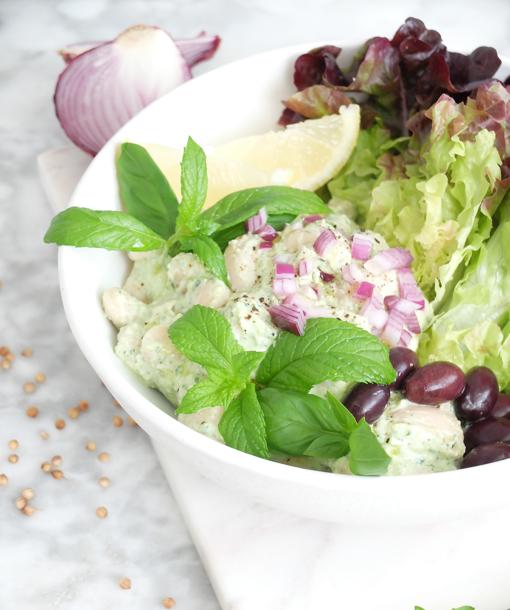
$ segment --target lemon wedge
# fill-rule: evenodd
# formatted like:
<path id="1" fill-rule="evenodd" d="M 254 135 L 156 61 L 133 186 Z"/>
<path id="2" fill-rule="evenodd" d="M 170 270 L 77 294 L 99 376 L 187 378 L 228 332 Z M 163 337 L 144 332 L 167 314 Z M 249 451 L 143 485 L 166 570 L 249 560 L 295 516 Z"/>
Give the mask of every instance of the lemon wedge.
<path id="1" fill-rule="evenodd" d="M 358 105 L 352 104 L 341 108 L 339 113 L 290 125 L 285 129 L 237 139 L 217 147 L 207 154 L 209 185 L 206 208 L 229 193 L 246 188 L 270 185 L 284 185 L 313 191 L 324 185 L 338 173 L 348 160 L 355 146 L 359 132 L 360 110 Z M 180 169 L 181 151 L 158 145 L 144 145 L 169 181 L 177 196 L 180 197 Z"/>

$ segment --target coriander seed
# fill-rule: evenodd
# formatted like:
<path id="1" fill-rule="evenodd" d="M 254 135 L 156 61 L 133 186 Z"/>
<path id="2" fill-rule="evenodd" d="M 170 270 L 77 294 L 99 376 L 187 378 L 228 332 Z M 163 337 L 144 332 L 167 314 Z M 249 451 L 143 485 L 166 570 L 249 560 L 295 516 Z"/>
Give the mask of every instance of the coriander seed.
<path id="1" fill-rule="evenodd" d="M 39 411 L 37 407 L 33 405 L 30 405 L 26 410 L 26 414 L 28 417 L 35 418 L 39 413 Z"/>
<path id="2" fill-rule="evenodd" d="M 29 488 L 24 488 L 21 493 L 21 497 L 28 501 L 32 499 L 33 499 L 34 495 L 33 489 Z"/>
<path id="3" fill-rule="evenodd" d="M 19 456 L 15 454 L 12 454 L 8 456 L 8 461 L 13 464 L 17 463 L 19 460 Z"/>
<path id="4" fill-rule="evenodd" d="M 23 391 L 28 394 L 29 394 L 34 392 L 36 388 L 36 385 L 32 382 L 25 382 L 23 385 Z"/>
<path id="5" fill-rule="evenodd" d="M 3 474 L 0 474 L 0 486 L 6 486 L 8 483 L 8 479 L 7 475 Z"/>
<path id="6" fill-rule="evenodd" d="M 123 578 L 119 581 L 119 585 L 121 589 L 127 590 L 131 589 L 132 584 L 130 579 L 128 578 Z"/>
<path id="7" fill-rule="evenodd" d="M 122 418 L 119 416 L 114 416 L 113 419 L 113 425 L 116 427 L 120 427 L 122 426 L 124 422 Z"/>
<path id="8" fill-rule="evenodd" d="M 43 383 L 46 379 L 45 373 L 39 372 L 35 374 L 35 381 L 38 383 Z"/>
<path id="9" fill-rule="evenodd" d="M 59 480 L 63 479 L 64 478 L 64 474 L 61 470 L 55 469 L 57 470 L 51 470 L 51 474 L 54 479 Z"/>
<path id="10" fill-rule="evenodd" d="M 101 506 L 97 508 L 96 509 L 96 514 L 98 518 L 103 519 L 107 517 L 108 513 L 107 507 Z"/>
<path id="11" fill-rule="evenodd" d="M 174 598 L 168 597 L 167 597 L 162 600 L 162 604 L 164 608 L 169 609 L 174 607 L 176 602 L 175 602 Z"/>
<path id="12" fill-rule="evenodd" d="M 66 424 L 66 422 L 62 419 L 57 419 L 55 422 L 55 427 L 59 430 L 61 430 L 65 428 Z"/>
<path id="13" fill-rule="evenodd" d="M 96 443 L 92 441 L 90 441 L 86 443 L 85 447 L 87 451 L 95 451 L 96 449 Z"/>
<path id="14" fill-rule="evenodd" d="M 101 476 L 98 481 L 100 486 L 104 488 L 108 487 L 110 484 L 110 480 L 108 477 L 104 476 Z"/>
<path id="15" fill-rule="evenodd" d="M 104 462 L 102 463 L 109 461 L 110 457 L 110 455 L 106 452 L 101 452 L 98 456 L 99 461 Z"/>
<path id="16" fill-rule="evenodd" d="M 8 441 L 8 445 L 9 449 L 14 450 L 15 450 L 18 448 L 19 444 L 19 442 L 15 439 Z"/>

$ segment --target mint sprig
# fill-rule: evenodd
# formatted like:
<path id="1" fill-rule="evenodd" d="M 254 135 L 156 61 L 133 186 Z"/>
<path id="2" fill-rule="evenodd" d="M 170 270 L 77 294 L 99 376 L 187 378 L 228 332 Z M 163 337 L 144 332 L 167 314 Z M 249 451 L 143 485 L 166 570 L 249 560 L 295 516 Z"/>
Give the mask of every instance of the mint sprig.
<path id="1" fill-rule="evenodd" d="M 104 212 L 79 208 L 69 208 L 54 218 L 44 238 L 47 243 L 114 250 L 153 250 L 166 247 L 173 256 L 179 252 L 193 252 L 213 275 L 228 284 L 228 278 L 222 253 L 228 242 L 244 232 L 244 221 L 265 206 L 281 229 L 281 219 L 290 220 L 300 214 L 328 213 L 328 208 L 315 193 L 287 187 L 274 186 L 246 189 L 228 195 L 207 210 L 202 211 L 206 199 L 208 182 L 206 157 L 203 149 L 190 137 L 183 152 L 181 167 L 181 204 L 177 200 L 175 194 L 166 178 L 145 148 L 135 143 L 122 143 L 117 161 L 117 172 L 120 196 L 127 212 Z"/>
<path id="2" fill-rule="evenodd" d="M 266 458 L 269 450 L 300 456 L 336 459 L 349 454 L 349 464 L 354 473 L 362 475 L 383 474 L 387 469 L 389 458 L 364 420 L 357 422 L 345 406 L 329 393 L 325 399 L 308 393 L 312 386 L 328 379 L 356 381 L 365 381 L 368 376 L 362 365 L 369 362 L 371 373 L 381 382 L 393 382 L 395 373 L 389 360 L 388 351 L 377 338 L 347 323 L 328 319 L 310 320 L 302 338 L 282 332 L 273 346 L 275 350 L 264 353 L 244 351 L 238 343 L 227 320 L 216 310 L 197 305 L 191 308 L 169 328 L 169 336 L 178 350 L 191 360 L 203 366 L 208 374 L 207 379 L 199 381 L 187 393 L 176 412 L 193 413 L 205 407 L 222 406 L 226 409 L 218 426 L 225 443 L 234 448 Z M 297 377 L 305 364 L 308 368 L 304 381 Z M 345 354 L 338 358 L 338 345 L 343 346 Z M 354 339 L 356 343 L 355 357 L 351 344 Z M 324 341 L 324 333 L 328 335 L 329 341 Z"/>

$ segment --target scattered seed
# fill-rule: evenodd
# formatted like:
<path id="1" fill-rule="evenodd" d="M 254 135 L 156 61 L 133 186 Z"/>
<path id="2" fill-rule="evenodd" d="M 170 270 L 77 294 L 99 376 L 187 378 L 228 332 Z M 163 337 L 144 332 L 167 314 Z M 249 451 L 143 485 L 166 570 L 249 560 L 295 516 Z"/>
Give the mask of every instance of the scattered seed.
<path id="1" fill-rule="evenodd" d="M 11 450 L 15 450 L 18 448 L 19 444 L 19 442 L 15 439 L 8 441 L 8 446 Z"/>
<path id="2" fill-rule="evenodd" d="M 164 608 L 169 609 L 174 607 L 176 603 L 174 599 L 175 598 L 167 597 L 162 600 L 162 604 Z"/>
<path id="3" fill-rule="evenodd" d="M 33 354 L 33 349 L 29 347 L 30 348 L 26 348 L 21 351 L 21 355 L 28 358 L 32 356 Z"/>
<path id="4" fill-rule="evenodd" d="M 132 584 L 130 579 L 128 578 L 123 578 L 119 581 L 119 585 L 121 589 L 127 590 L 131 589 Z"/>
<path id="5" fill-rule="evenodd" d="M 7 370 L 11 368 L 11 364 L 8 360 L 4 359 L 3 361 L 2 359 L 1 365 L 3 369 Z"/>
<path id="6" fill-rule="evenodd" d="M 138 426 L 137 422 L 130 416 L 128 416 L 127 420 L 129 425 L 134 427 Z"/>
<path id="7" fill-rule="evenodd" d="M 60 466 L 62 462 L 62 457 L 58 455 L 51 457 L 51 461 L 52 465 L 56 466 Z"/>
<path id="8" fill-rule="evenodd" d="M 6 486 L 8 483 L 8 479 L 7 475 L 3 474 L 0 474 L 0 486 Z"/>
<path id="9" fill-rule="evenodd" d="M 104 476 L 99 478 L 99 485 L 104 488 L 108 487 L 110 484 L 110 480 L 108 477 Z"/>
<path id="10" fill-rule="evenodd" d="M 60 470 L 56 469 L 58 470 L 51 470 L 51 474 L 54 479 L 59 480 L 64 478 L 64 473 Z"/>
<path id="11" fill-rule="evenodd" d="M 83 400 L 81 401 L 80 401 L 78 406 L 80 410 L 80 411 L 84 412 L 88 411 L 89 407 L 89 403 L 87 401 Z"/>
<path id="12" fill-rule="evenodd" d="M 121 416 L 114 416 L 113 419 L 113 425 L 116 427 L 120 427 L 122 426 L 124 422 Z"/>
<path id="13" fill-rule="evenodd" d="M 30 394 L 34 392 L 36 388 L 36 385 L 32 382 L 27 382 L 23 384 L 23 391 L 28 394 Z"/>
<path id="14" fill-rule="evenodd" d="M 35 513 L 36 509 L 33 507 L 29 505 L 26 505 L 22 510 L 23 514 L 30 517 L 31 516 Z"/>
<path id="15" fill-rule="evenodd" d="M 26 506 L 27 505 L 27 501 L 26 499 L 22 497 L 18 497 L 15 502 L 15 505 L 19 510 L 23 510 Z"/>
<path id="16" fill-rule="evenodd" d="M 79 407 L 76 406 L 74 407 L 69 408 L 67 412 L 70 419 L 77 419 L 80 415 L 81 412 Z"/>
<path id="17" fill-rule="evenodd" d="M 51 471 L 51 464 L 48 462 L 44 462 L 41 464 L 41 468 L 44 472 L 48 472 L 47 473 Z"/>
<path id="18" fill-rule="evenodd" d="M 7 361 L 12 362 L 15 360 L 16 356 L 11 352 L 5 356 L 5 357 Z"/>
<path id="19" fill-rule="evenodd" d="M 55 422 L 55 427 L 59 430 L 61 430 L 65 428 L 66 424 L 66 422 L 62 419 L 57 419 Z"/>
<path id="20" fill-rule="evenodd" d="M 107 517 L 108 513 L 107 507 L 101 506 L 96 509 L 96 513 L 97 517 L 103 519 Z"/>
<path id="21" fill-rule="evenodd" d="M 41 439 L 46 440 L 50 439 L 49 438 L 49 434 L 48 432 L 43 430 L 44 431 L 40 431 L 39 436 L 40 434 Z"/>
<path id="22" fill-rule="evenodd" d="M 4 357 L 8 354 L 10 353 L 10 349 L 6 346 L 0 346 L 0 356 Z"/>
<path id="23" fill-rule="evenodd" d="M 18 455 L 14 454 L 12 454 L 8 456 L 8 461 L 13 464 L 17 463 L 19 460 L 19 459 Z"/>
<path id="24" fill-rule="evenodd" d="M 40 372 L 38 372 L 35 376 L 35 381 L 38 383 L 42 383 L 46 381 L 46 377 L 44 373 Z"/>
<path id="25" fill-rule="evenodd" d="M 26 488 L 22 490 L 21 495 L 25 500 L 29 501 L 29 500 L 33 499 L 34 495 L 35 495 L 33 489 L 31 488 Z"/>
<path id="26" fill-rule="evenodd" d="M 96 443 L 92 441 L 88 441 L 85 446 L 86 450 L 91 451 L 95 451 L 96 449 Z"/>
<path id="27" fill-rule="evenodd" d="M 38 416 L 39 412 L 38 408 L 36 406 L 32 405 L 33 406 L 29 406 L 26 410 L 26 415 L 29 417 L 34 418 Z"/>
<path id="28" fill-rule="evenodd" d="M 104 462 L 105 462 L 109 461 L 110 457 L 110 455 L 106 452 L 101 452 L 98 456 L 99 461 Z"/>

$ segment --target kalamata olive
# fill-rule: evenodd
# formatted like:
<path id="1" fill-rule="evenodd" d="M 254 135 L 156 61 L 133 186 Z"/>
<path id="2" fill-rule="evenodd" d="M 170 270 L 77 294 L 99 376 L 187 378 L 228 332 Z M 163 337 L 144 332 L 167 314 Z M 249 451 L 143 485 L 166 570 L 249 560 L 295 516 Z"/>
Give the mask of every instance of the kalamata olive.
<path id="1" fill-rule="evenodd" d="M 469 451 L 475 447 L 482 445 L 498 442 L 506 442 L 510 443 L 510 420 L 503 418 L 496 419 L 492 418 L 487 419 L 475 422 L 466 429 L 464 436 L 464 441 L 466 446 L 466 450 Z"/>
<path id="2" fill-rule="evenodd" d="M 467 373 L 465 380 L 465 387 L 463 392 L 455 402 L 455 409 L 458 417 L 465 420 L 472 421 L 486 417 L 490 414 L 493 407 L 497 399 L 499 390 L 497 379 L 493 372 L 486 367 L 481 366 L 474 368 Z"/>
<path id="3" fill-rule="evenodd" d="M 427 405 L 436 405 L 442 402 L 453 400 L 459 396 L 464 389 L 465 383 L 465 378 L 464 374 L 460 368 L 453 364 L 448 362 L 433 362 L 418 369 L 405 379 L 404 384 L 404 391 L 408 399 L 414 402 Z"/>
<path id="4" fill-rule="evenodd" d="M 461 464 L 461 468 L 467 468 L 495 462 L 498 461 L 510 458 L 510 444 L 502 442 L 497 442 L 489 444 L 481 445 L 471 450 L 463 459 Z"/>
<path id="5" fill-rule="evenodd" d="M 397 374 L 396 379 L 389 387 L 392 389 L 399 389 L 402 385 L 405 378 L 417 368 L 418 368 L 419 364 L 417 356 L 415 352 L 408 348 L 402 347 L 395 347 L 389 350 L 389 356 L 391 363 Z"/>
<path id="6" fill-rule="evenodd" d="M 345 406 L 351 411 L 357 421 L 364 417 L 368 423 L 373 423 L 380 417 L 390 397 L 390 390 L 388 386 L 373 384 L 358 384 L 353 388 L 344 401 Z"/>
<path id="7" fill-rule="evenodd" d="M 500 393 L 493 407 L 491 412 L 491 416 L 495 418 L 499 418 L 503 417 L 510 418 L 510 395 Z"/>

